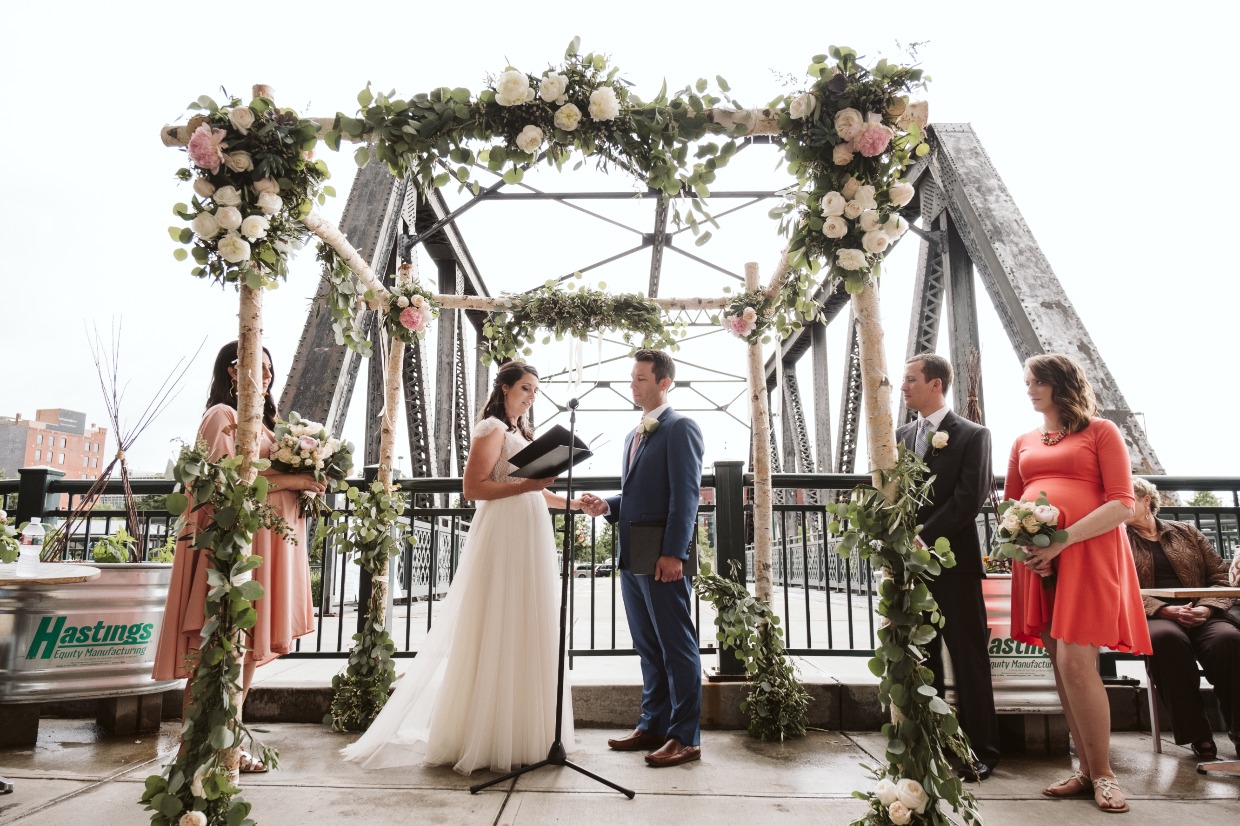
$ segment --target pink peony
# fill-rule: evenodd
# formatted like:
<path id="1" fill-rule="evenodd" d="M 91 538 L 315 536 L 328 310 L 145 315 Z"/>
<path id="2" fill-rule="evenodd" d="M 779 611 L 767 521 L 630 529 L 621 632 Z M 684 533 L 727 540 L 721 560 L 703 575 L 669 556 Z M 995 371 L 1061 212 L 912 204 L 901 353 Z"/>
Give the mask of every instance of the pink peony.
<path id="1" fill-rule="evenodd" d="M 211 129 L 209 125 L 204 123 L 199 126 L 190 137 L 187 147 L 191 161 L 200 168 L 216 173 L 224 159 L 223 146 L 223 141 L 227 134 L 225 130 L 219 129 Z"/>
<path id="2" fill-rule="evenodd" d="M 424 313 L 412 307 L 409 307 L 402 311 L 398 317 L 401 324 L 406 328 L 415 332 L 422 332 L 426 326 L 426 317 Z"/>
<path id="3" fill-rule="evenodd" d="M 854 146 L 859 153 L 866 157 L 875 157 L 883 153 L 887 148 L 894 134 L 892 129 L 882 124 L 869 124 L 864 130 L 858 134 L 854 140 Z"/>
<path id="4" fill-rule="evenodd" d="M 299 438 L 298 445 L 298 450 L 304 452 L 311 452 L 317 449 L 320 445 L 319 440 L 311 436 L 306 435 Z"/>
<path id="5" fill-rule="evenodd" d="M 745 319 L 742 314 L 737 316 L 729 316 L 727 319 L 727 328 L 733 335 L 743 338 L 752 333 L 756 326 L 755 322 Z"/>

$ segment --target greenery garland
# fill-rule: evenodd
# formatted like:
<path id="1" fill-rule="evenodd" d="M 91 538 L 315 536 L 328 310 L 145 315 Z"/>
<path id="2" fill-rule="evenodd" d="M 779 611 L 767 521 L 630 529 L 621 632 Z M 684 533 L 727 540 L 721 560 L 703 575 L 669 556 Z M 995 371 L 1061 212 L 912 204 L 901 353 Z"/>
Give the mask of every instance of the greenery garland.
<path id="1" fill-rule="evenodd" d="M 808 722 L 807 711 L 810 698 L 796 675 L 796 668 L 784 653 L 783 634 L 779 618 L 770 607 L 755 598 L 741 582 L 714 574 L 704 562 L 693 584 L 698 595 L 712 604 L 717 612 L 717 639 L 722 647 L 733 650 L 743 662 L 750 681 L 750 690 L 740 709 L 751 717 L 747 730 L 751 736 L 764 740 L 783 740 L 789 737 L 804 736 Z"/>
<path id="2" fill-rule="evenodd" d="M 180 517 L 181 528 L 195 512 L 209 513 L 209 522 L 196 532 L 190 552 L 204 554 L 209 587 L 206 599 L 204 626 L 182 729 L 182 749 L 161 774 L 147 777 L 142 798 L 154 826 L 240 826 L 249 823 L 250 804 L 239 798 L 240 790 L 224 763 L 228 751 L 247 742 L 269 768 L 278 767 L 278 752 L 256 743 L 250 730 L 242 722 L 234 698 L 240 694 L 240 658 L 233 656 L 236 649 L 246 650 L 244 635 L 257 622 L 253 603 L 264 595 L 262 586 L 249 573 L 261 565 L 263 559 L 250 553 L 251 538 L 258 530 L 267 529 L 293 540 L 287 524 L 267 503 L 268 481 L 260 475 L 249 485 L 240 477 L 241 457 L 226 457 L 210 462 L 208 445 L 201 440 L 192 447 L 184 445 L 174 469 L 174 479 L 185 491 L 167 495 L 167 512 Z M 268 467 L 267 460 L 256 460 L 252 466 L 259 471 Z"/>
<path id="3" fill-rule="evenodd" d="M 346 673 L 333 678 L 333 697 L 330 710 L 323 721 L 337 731 L 365 731 L 387 701 L 389 689 L 396 676 L 392 657 L 395 647 L 382 619 L 385 606 L 381 589 L 371 589 L 362 630 L 353 636 L 354 646 L 349 658 Z M 316 541 L 332 539 L 339 553 L 353 556 L 355 561 L 373 577 L 386 579 L 390 560 L 400 552 L 404 534 L 399 519 L 406 507 L 406 498 L 397 492 L 386 490 L 381 482 L 375 481 L 366 492 L 350 485 L 345 491 L 352 511 L 338 520 L 321 526 Z"/>
<path id="4" fill-rule="evenodd" d="M 949 766 L 946 750 L 968 764 L 969 745 L 952 709 L 932 686 L 934 675 L 924 664 L 926 646 L 934 642 L 945 620 L 929 590 L 928 581 L 956 563 L 946 538 L 939 538 L 932 549 L 914 545 L 919 526 L 915 515 L 929 497 L 926 466 L 914 453 L 900 447 L 898 464 L 886 481 L 897 483 L 896 499 L 889 503 L 879 489 L 866 485 L 857 487 L 848 501 L 825 506 L 833 517 L 828 530 L 841 538 L 835 549 L 844 558 L 855 553 L 886 573 L 880 584 L 878 613 L 887 621 L 877 632 L 879 645 L 867 666 L 879 680 L 879 700 L 898 709 L 901 720 L 884 724 L 886 766 L 876 772 L 879 782 L 873 791 L 853 793 L 870 804 L 870 812 L 855 824 L 929 824 L 947 826 L 953 822 L 939 809 L 938 802 L 943 799 L 968 822 L 980 823 L 975 800 Z"/>
<path id="5" fill-rule="evenodd" d="M 577 288 L 570 281 L 567 290 L 555 281 L 548 281 L 540 288 L 515 296 L 504 296 L 504 309 L 488 314 L 482 331 L 489 343 L 489 352 L 483 354 L 484 362 L 516 358 L 519 354 L 529 356 L 533 351 L 524 343 L 534 339 L 539 329 L 548 330 L 559 340 L 568 335 L 585 340 L 590 333 L 607 329 L 622 330 L 624 342 L 632 344 L 634 336 L 641 335 L 640 346 L 674 350 L 678 348 L 677 336 L 686 334 L 681 325 L 667 326 L 658 304 L 638 293 L 609 294 L 595 289 Z M 543 344 L 549 343 L 552 336 L 545 336 Z"/>

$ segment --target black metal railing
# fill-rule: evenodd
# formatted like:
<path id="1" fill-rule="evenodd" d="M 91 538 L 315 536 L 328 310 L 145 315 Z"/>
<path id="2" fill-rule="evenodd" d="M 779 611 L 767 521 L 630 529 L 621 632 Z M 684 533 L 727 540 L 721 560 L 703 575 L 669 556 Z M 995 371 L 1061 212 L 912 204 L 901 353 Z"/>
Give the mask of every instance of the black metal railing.
<path id="1" fill-rule="evenodd" d="M 823 505 L 869 477 L 833 474 L 774 474 L 773 480 L 772 608 L 780 615 L 789 651 L 800 655 L 870 655 L 875 645 L 877 573 L 858 558 L 838 556 Z M 404 545 L 390 570 L 390 629 L 399 654 L 414 654 L 434 621 L 435 609 L 456 574 L 474 510 L 461 500 L 460 479 L 406 479 L 399 482 L 411 499 Z M 633 655 L 614 571 L 615 530 L 608 522 L 578 515 L 568 523 L 575 532 L 570 595 L 570 656 Z M 703 500 L 698 516 L 699 555 L 720 572 L 753 583 L 752 475 L 742 473 L 741 462 L 719 462 L 702 478 Z M 315 543 L 316 525 L 310 524 L 311 577 L 315 585 L 316 633 L 299 641 L 294 657 L 343 657 L 349 650 L 369 585 L 359 567 L 323 543 Z M 1152 477 L 1162 491 L 1211 491 L 1230 504 L 1216 507 L 1164 506 L 1161 516 L 1195 523 L 1213 542 L 1225 560 L 1233 558 L 1240 543 L 1240 478 Z M 19 480 L 0 480 L 0 499 L 20 523 L 37 515 L 54 527 L 62 522 L 91 487 L 89 481 L 60 479 L 54 470 L 23 469 Z M 117 501 L 121 483 L 110 483 L 88 518 L 78 525 L 67 546 L 70 559 L 89 559 L 92 544 L 125 523 L 124 513 Z M 138 539 L 143 560 L 163 546 L 176 524 L 165 510 L 141 510 L 138 526 L 126 526 Z M 703 651 L 715 648 L 715 629 L 710 605 L 694 606 Z M 604 494 L 619 489 L 619 477 L 589 477 L 575 480 L 574 488 Z M 171 481 L 134 480 L 133 493 L 148 500 L 173 490 Z M 993 530 L 993 514 L 988 509 L 978 517 L 978 532 L 988 546 Z M 336 494 L 328 498 L 335 518 L 347 518 L 347 498 Z M 734 674 L 738 663 L 722 655 L 719 669 Z M 551 513 L 560 540 L 565 526 L 564 513 Z"/>

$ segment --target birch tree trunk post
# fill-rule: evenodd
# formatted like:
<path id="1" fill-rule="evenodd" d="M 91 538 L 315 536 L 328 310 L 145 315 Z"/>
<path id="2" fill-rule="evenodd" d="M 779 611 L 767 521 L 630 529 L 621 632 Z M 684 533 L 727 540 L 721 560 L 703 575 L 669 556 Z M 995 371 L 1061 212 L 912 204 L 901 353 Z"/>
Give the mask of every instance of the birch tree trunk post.
<path id="1" fill-rule="evenodd" d="M 773 592 L 771 574 L 771 518 L 770 430 L 766 392 L 766 386 L 761 343 L 755 342 L 748 345 L 748 379 L 751 404 L 751 421 L 754 456 L 754 561 L 755 597 L 764 604 L 770 605 Z M 756 290 L 759 286 L 758 264 L 751 262 L 745 265 L 746 292 Z"/>
<path id="2" fill-rule="evenodd" d="M 892 387 L 885 361 L 884 341 L 877 276 L 873 276 L 861 292 L 853 295 L 852 304 L 857 325 L 864 411 L 866 420 L 868 452 L 873 483 L 890 503 L 895 500 L 896 484 L 890 473 L 895 469 L 898 459 L 894 422 L 891 410 Z"/>

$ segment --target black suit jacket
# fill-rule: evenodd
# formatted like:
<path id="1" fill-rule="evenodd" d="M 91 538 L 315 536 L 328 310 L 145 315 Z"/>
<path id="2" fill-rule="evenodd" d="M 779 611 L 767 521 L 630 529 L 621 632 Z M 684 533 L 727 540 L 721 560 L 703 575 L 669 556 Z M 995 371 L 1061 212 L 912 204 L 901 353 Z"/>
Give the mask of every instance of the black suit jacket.
<path id="1" fill-rule="evenodd" d="M 993 484 L 991 469 L 991 443 L 989 430 L 949 411 L 937 429 L 948 434 L 947 446 L 937 450 L 931 446 L 924 458 L 932 477 L 930 501 L 918 511 L 917 520 L 923 526 L 920 536 L 927 545 L 931 545 L 940 537 L 947 537 L 957 562 L 955 568 L 945 569 L 942 575 L 984 576 L 981 547 L 975 520 L 990 494 Z M 902 444 L 912 451 L 916 432 L 916 421 L 898 428 L 897 434 Z"/>

